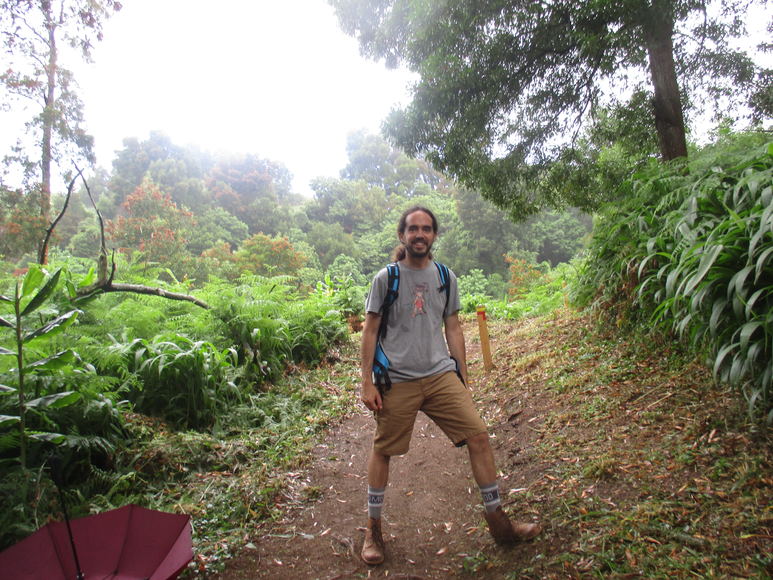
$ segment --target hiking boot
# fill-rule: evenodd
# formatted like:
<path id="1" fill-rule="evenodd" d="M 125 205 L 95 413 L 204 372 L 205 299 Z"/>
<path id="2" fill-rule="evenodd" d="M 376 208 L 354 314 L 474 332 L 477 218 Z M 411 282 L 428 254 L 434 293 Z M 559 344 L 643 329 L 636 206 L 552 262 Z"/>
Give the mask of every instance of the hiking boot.
<path id="1" fill-rule="evenodd" d="M 501 507 L 500 505 L 495 511 L 490 513 L 486 512 L 485 517 L 491 533 L 496 543 L 502 545 L 512 545 L 516 543 L 530 540 L 539 534 L 543 530 L 539 524 L 527 523 L 512 523 Z"/>
<path id="2" fill-rule="evenodd" d="M 369 565 L 377 565 L 383 563 L 384 559 L 384 542 L 381 529 L 381 519 L 369 518 L 363 546 L 361 553 L 362 560 Z"/>

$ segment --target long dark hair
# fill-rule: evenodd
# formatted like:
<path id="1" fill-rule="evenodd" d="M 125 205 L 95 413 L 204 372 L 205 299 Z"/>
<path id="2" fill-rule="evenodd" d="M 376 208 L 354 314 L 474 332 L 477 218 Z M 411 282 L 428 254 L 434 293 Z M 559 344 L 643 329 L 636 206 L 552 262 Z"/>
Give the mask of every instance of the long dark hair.
<path id="1" fill-rule="evenodd" d="M 415 212 L 420 211 L 428 215 L 432 221 L 433 232 L 437 235 L 438 229 L 438 222 L 436 217 L 432 211 L 426 207 L 417 205 L 409 208 L 403 212 L 398 223 L 397 230 L 398 236 L 404 235 L 407 225 L 407 217 Z M 393 261 L 399 261 L 405 258 L 406 254 L 406 247 L 401 243 L 393 250 Z M 429 254 L 429 259 L 433 259 L 431 251 Z"/>

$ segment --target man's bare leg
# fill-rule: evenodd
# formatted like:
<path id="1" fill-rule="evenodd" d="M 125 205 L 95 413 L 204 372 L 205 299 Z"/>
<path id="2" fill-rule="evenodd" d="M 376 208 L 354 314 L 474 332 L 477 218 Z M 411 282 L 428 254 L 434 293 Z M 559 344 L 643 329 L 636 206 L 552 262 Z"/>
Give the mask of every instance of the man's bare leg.
<path id="1" fill-rule="evenodd" d="M 383 502 L 383 495 L 388 482 L 390 457 L 376 451 L 372 450 L 368 463 L 368 477 L 369 515 L 366 533 L 361 555 L 364 562 L 371 565 L 381 564 L 384 560 L 384 543 L 381 528 L 381 504 L 375 505 L 377 501 Z"/>
<path id="2" fill-rule="evenodd" d="M 540 524 L 522 523 L 512 523 L 502 509 L 499 494 L 495 463 L 488 435 L 486 432 L 468 438 L 467 443 L 473 475 L 480 488 L 486 510 L 485 516 L 491 533 L 497 543 L 507 545 L 511 545 L 517 542 L 531 539 L 541 532 Z"/>

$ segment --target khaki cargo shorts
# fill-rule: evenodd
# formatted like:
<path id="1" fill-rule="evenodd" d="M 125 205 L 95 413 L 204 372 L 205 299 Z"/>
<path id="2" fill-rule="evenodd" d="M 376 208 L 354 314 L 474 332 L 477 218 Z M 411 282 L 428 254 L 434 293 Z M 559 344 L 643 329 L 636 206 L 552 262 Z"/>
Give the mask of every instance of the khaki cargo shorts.
<path id="1" fill-rule="evenodd" d="M 377 425 L 373 445 L 374 450 L 386 456 L 402 455 L 408 452 L 417 412 L 420 410 L 433 420 L 455 445 L 460 446 L 470 437 L 488 431 L 474 405 L 470 392 L 454 372 L 447 372 L 412 381 L 393 383 L 383 398 L 383 407 L 375 416 Z"/>

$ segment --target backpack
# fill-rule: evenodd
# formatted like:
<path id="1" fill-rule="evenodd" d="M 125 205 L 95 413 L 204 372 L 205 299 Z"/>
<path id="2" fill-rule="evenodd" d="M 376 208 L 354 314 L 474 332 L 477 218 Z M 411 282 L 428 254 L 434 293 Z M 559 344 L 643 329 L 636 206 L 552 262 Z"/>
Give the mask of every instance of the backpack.
<path id="1" fill-rule="evenodd" d="M 387 292 L 380 311 L 381 317 L 377 338 L 375 353 L 372 368 L 376 386 L 382 395 L 391 388 L 391 381 L 388 374 L 390 362 L 383 349 L 381 343 L 382 339 L 386 337 L 389 312 L 392 305 L 397 299 L 399 291 L 400 274 L 399 265 L 395 262 L 387 265 Z M 450 295 L 450 276 L 448 267 L 441 263 L 434 261 L 441 284 L 438 290 L 446 294 L 446 302 L 444 312 L 447 308 Z"/>

